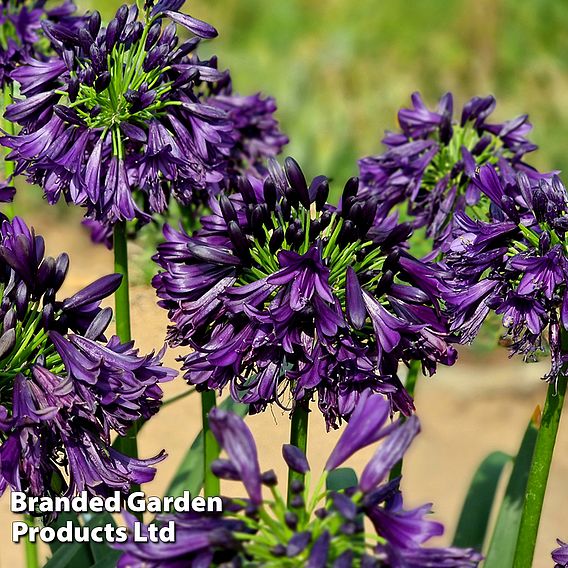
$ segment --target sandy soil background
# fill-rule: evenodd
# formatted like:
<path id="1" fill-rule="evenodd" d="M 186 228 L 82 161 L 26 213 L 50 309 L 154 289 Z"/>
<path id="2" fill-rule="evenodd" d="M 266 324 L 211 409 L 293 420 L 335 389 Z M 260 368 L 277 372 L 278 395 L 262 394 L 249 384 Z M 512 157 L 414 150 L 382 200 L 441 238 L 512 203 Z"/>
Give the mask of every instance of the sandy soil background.
<path id="1" fill-rule="evenodd" d="M 450 543 L 462 503 L 474 469 L 489 452 L 496 450 L 515 453 L 527 422 L 537 405 L 544 400 L 545 387 L 538 379 L 546 370 L 546 363 L 528 365 L 509 360 L 503 348 L 486 356 L 464 351 L 454 369 L 441 369 L 434 378 L 419 381 L 416 403 L 423 430 L 407 455 L 403 485 L 407 506 L 415 506 L 428 502 L 434 502 L 434 518 L 446 524 L 446 533 L 437 543 Z M 145 426 L 140 439 L 140 455 L 150 457 L 165 448 L 170 456 L 159 467 L 155 480 L 143 488 L 148 495 L 162 495 L 189 445 L 200 429 L 200 410 L 198 397 L 189 397 L 166 408 Z M 54 255 L 66 249 L 71 258 L 71 268 L 63 293 L 71 293 L 112 270 L 112 254 L 103 248 L 91 246 L 87 234 L 79 230 L 73 218 L 66 217 L 55 221 L 53 215 L 42 217 L 36 215 L 26 217 L 46 239 L 48 253 Z M 543 515 L 534 568 L 549 568 L 552 564 L 550 552 L 555 546 L 555 537 L 568 538 L 568 482 L 568 419 L 561 428 Z M 156 306 L 154 292 L 150 287 L 137 286 L 132 290 L 133 334 L 139 348 L 144 352 L 160 347 L 163 343 L 167 319 L 165 313 Z M 278 408 L 247 420 L 256 435 L 262 468 L 274 468 L 283 480 L 285 475 L 279 448 L 287 441 L 289 420 Z M 7 494 L 0 499 L 0 568 L 25 567 L 23 547 L 11 544 L 10 525 L 15 518 L 9 511 Z M 309 458 L 314 472 L 319 472 L 338 436 L 338 432 L 326 433 L 322 418 L 315 413 L 310 424 Z M 165 386 L 166 398 L 184 392 L 186 388 L 183 379 L 179 378 Z M 364 464 L 370 452 L 363 452 L 351 463 L 356 469 Z M 177 367 L 175 351 L 168 351 L 165 363 Z"/>

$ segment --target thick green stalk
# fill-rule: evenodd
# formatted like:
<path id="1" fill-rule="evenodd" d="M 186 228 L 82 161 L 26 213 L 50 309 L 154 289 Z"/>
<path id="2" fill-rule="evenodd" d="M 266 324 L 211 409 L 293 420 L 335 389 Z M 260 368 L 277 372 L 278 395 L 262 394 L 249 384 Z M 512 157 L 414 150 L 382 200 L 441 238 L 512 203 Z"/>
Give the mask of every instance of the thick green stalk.
<path id="1" fill-rule="evenodd" d="M 9 83 L 4 87 L 3 96 L 2 121 L 4 131 L 10 136 L 15 134 L 15 124 L 3 117 L 7 108 L 13 101 L 13 84 Z M 7 180 L 14 174 L 15 166 L 15 162 L 5 159 L 9 152 L 9 149 L 5 149 L 5 152 L 3 156 L 3 179 Z M 11 203 L 4 207 L 4 212 L 9 218 L 13 218 L 15 214 L 14 205 Z"/>
<path id="2" fill-rule="evenodd" d="M 421 361 L 412 361 L 410 364 L 405 384 L 405 388 L 409 395 L 414 399 L 415 390 L 421 366 Z M 389 480 L 393 480 L 402 475 L 403 460 L 402 459 L 394 466 L 389 475 Z"/>
<path id="3" fill-rule="evenodd" d="M 126 228 L 126 223 L 122 221 L 116 224 L 114 228 L 114 266 L 115 272 L 121 274 L 123 278 L 120 286 L 115 295 L 116 333 L 123 343 L 131 340 L 130 309 L 129 291 L 128 260 Z M 118 450 L 127 455 L 134 458 L 138 457 L 137 439 L 138 429 L 138 424 L 135 423 L 123 438 L 119 439 L 117 446 Z M 137 487 L 133 487 L 133 492 L 140 489 Z"/>
<path id="4" fill-rule="evenodd" d="M 515 568 L 528 568 L 532 567 L 541 514 L 558 430 L 567 387 L 568 377 L 564 372 L 559 377 L 556 385 L 552 383 L 548 389 L 540 427 L 538 433 L 526 490 L 514 561 Z"/>
<path id="5" fill-rule="evenodd" d="M 36 542 L 31 542 L 28 537 L 25 540 L 25 546 L 26 568 L 39 568 L 40 564 L 39 565 L 38 547 Z M 25 518 L 26 523 L 31 527 L 35 527 L 35 520 L 31 515 L 26 515 Z"/>
<path id="6" fill-rule="evenodd" d="M 219 457 L 220 451 L 219 445 L 209 426 L 209 414 L 212 409 L 216 407 L 216 396 L 215 391 L 210 390 L 201 393 L 202 414 L 204 463 L 204 493 L 205 497 L 220 495 L 220 480 L 211 472 L 211 464 Z"/>
<path id="7" fill-rule="evenodd" d="M 292 413 L 291 419 L 290 440 L 290 444 L 296 446 L 306 454 L 307 452 L 308 431 L 309 415 L 309 406 L 307 401 L 298 401 Z M 291 490 L 293 481 L 305 482 L 305 475 L 291 470 L 289 470 L 288 479 L 288 490 L 287 497 L 289 506 L 294 495 Z"/>

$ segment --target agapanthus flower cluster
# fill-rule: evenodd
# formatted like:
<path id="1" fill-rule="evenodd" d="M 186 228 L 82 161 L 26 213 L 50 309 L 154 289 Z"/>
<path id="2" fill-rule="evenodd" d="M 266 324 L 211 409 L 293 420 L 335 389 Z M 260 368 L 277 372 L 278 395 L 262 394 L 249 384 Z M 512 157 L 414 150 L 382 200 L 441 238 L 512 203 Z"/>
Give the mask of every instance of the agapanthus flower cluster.
<path id="1" fill-rule="evenodd" d="M 443 525 L 427 518 L 432 508 L 430 504 L 410 510 L 404 508 L 398 479 L 387 481 L 389 470 L 401 459 L 420 429 L 417 417 L 391 424 L 388 420 L 391 407 L 381 395 L 364 392 L 353 416 L 330 456 L 314 493 L 298 480 L 292 488 L 294 496 L 289 506 L 283 501 L 274 471 L 261 472 L 254 437 L 241 418 L 231 413 L 215 409 L 210 416 L 211 429 L 229 458 L 213 462 L 212 470 L 219 478 L 241 481 L 247 493 L 247 497 L 226 499 L 224 512 L 199 518 L 190 514 L 160 517 L 158 523 L 174 520 L 176 524 L 176 545 L 155 543 L 142 544 L 131 541 L 117 546 L 125 551 L 117 566 L 157 568 L 180 566 L 279 566 L 321 568 L 329 566 L 356 566 L 383 568 L 476 567 L 481 559 L 480 555 L 471 549 L 423 547 L 428 540 L 443 533 Z M 324 491 L 327 476 L 359 450 L 380 440 L 381 444 L 363 471 L 357 484 L 339 491 Z M 289 468 L 309 476 L 310 467 L 305 455 L 296 446 L 284 445 L 283 456 Z M 364 529 L 365 518 L 373 525 L 374 535 Z M 263 494 L 263 487 L 272 494 L 268 500 Z"/>
<path id="2" fill-rule="evenodd" d="M 121 343 L 117 337 L 105 338 L 104 334 L 112 318 L 112 309 L 100 307 L 101 301 L 116 290 L 122 280 L 118 274 L 103 277 L 65 300 L 58 300 L 56 296 L 66 277 L 69 259 L 64 252 L 55 259 L 44 255 L 45 243 L 21 219 L 3 220 L 0 231 L 0 494 L 8 487 L 35 496 L 72 495 L 85 490 L 92 494 L 104 495 L 116 490 L 127 492 L 131 484 L 151 481 L 155 472 L 153 466 L 163 455 L 147 460 L 126 457 L 111 447 L 111 434 L 125 435 L 129 427 L 140 418 L 147 419 L 157 412 L 162 398 L 160 383 L 173 377 L 176 372 L 161 366 L 162 353 L 140 356 L 132 343 Z"/>
<path id="3" fill-rule="evenodd" d="M 566 285 L 568 266 L 566 232 L 568 228 L 568 192 L 557 176 L 544 177 L 536 184 L 523 173 L 502 177 L 490 164 L 483 167 L 473 181 L 476 186 L 491 202 L 492 221 L 475 220 L 462 213 L 456 215 L 456 225 L 452 239 L 444 248 L 445 261 L 453 276 L 444 283 L 448 285 L 444 293 L 451 316 L 451 329 L 459 333 L 465 341 L 472 341 L 490 310 L 500 315 L 510 340 L 512 353 L 521 353 L 528 359 L 533 358 L 549 344 L 552 360 L 552 368 L 546 379 L 555 380 L 565 360 L 560 343 L 561 326 L 568 328 L 568 291 Z"/>
<path id="4" fill-rule="evenodd" d="M 437 363 L 453 364 L 456 351 L 446 343 L 445 322 L 438 309 L 438 289 L 432 268 L 412 258 L 404 247 L 411 228 L 392 217 L 376 222 L 376 202 L 359 198 L 357 177 L 347 181 L 339 210 L 327 203 L 328 179 L 319 175 L 308 185 L 298 164 L 288 157 L 284 171 L 275 161 L 264 182 L 252 177 L 241 179 L 237 192 L 211 201 L 211 214 L 200 219 L 202 228 L 192 235 L 165 226 L 166 242 L 160 245 L 155 260 L 163 270 L 152 282 L 173 324 L 167 335 L 172 346 L 189 345 L 193 350 L 182 359 L 186 381 L 203 389 L 222 389 L 229 384 L 232 396 L 257 412 L 274 402 L 288 408 L 317 394 L 319 406 L 329 427 L 352 414 L 361 391 L 370 388 L 390 396 L 394 409 L 409 414 L 414 408 L 398 377 L 399 362 L 421 361 L 425 372 L 434 373 Z"/>
<path id="5" fill-rule="evenodd" d="M 216 59 L 201 61 L 194 52 L 201 39 L 218 35 L 213 27 L 179 11 L 184 1 L 174 0 L 148 4 L 141 15 L 136 4 L 121 6 L 107 27 L 102 26 L 100 14 L 95 11 L 75 28 L 51 23 L 42 25 L 58 56 L 45 60 L 32 59 L 12 74 L 25 98 L 7 108 L 6 118 L 21 125 L 23 129 L 17 135 L 5 137 L 2 143 L 13 150 L 8 157 L 17 161 L 16 173 L 26 173 L 30 182 L 41 185 L 50 204 L 62 198 L 87 208 L 86 214 L 100 231 L 109 230 L 118 221 L 138 219 L 142 223 L 148 222 L 153 214 L 164 212 L 173 198 L 183 205 L 190 204 L 225 186 L 236 153 L 240 166 L 246 158 L 256 162 L 266 146 L 276 153 L 284 139 L 274 140 L 274 121 L 267 129 L 263 123 L 275 107 L 262 99 L 248 105 L 249 114 L 224 111 L 222 99 L 215 105 L 205 99 L 204 92 L 213 90 L 217 82 L 227 83 L 227 73 L 217 70 Z M 193 37 L 182 42 L 177 32 L 177 25 L 189 30 Z M 270 136 L 265 145 L 247 140 L 248 136 L 265 135 Z M 232 106 L 243 105 L 242 100 L 235 98 Z"/>
<path id="6" fill-rule="evenodd" d="M 552 558 L 555 563 L 555 568 L 566 568 L 568 565 L 568 544 L 564 542 L 557 538 L 558 547 L 552 553 Z"/>
<path id="7" fill-rule="evenodd" d="M 0 5 L 0 90 L 12 83 L 11 73 L 17 66 L 25 62 L 31 57 L 42 60 L 48 53 L 49 44 L 44 38 L 42 32 L 42 21 L 62 24 L 71 27 L 77 25 L 79 18 L 75 16 L 76 7 L 71 0 L 65 0 L 59 3 L 55 2 L 50 4 L 44 0 L 1 0 Z"/>
<path id="8" fill-rule="evenodd" d="M 451 234 L 454 212 L 475 209 L 483 194 L 471 180 L 478 168 L 486 164 L 494 164 L 501 172 L 523 171 L 530 176 L 538 174 L 524 162 L 524 155 L 538 148 L 525 137 L 532 127 L 526 115 L 501 123 L 488 122 L 496 104 L 494 97 L 474 97 L 464 105 L 459 123 L 453 117 L 453 96 L 449 92 L 442 97 L 435 111 L 429 110 L 417 92 L 412 97 L 412 108 L 402 109 L 397 113 L 401 132 L 388 132 L 383 140 L 386 150 L 383 154 L 364 158 L 359 162 L 361 180 L 365 191 L 378 199 L 381 207 L 389 210 L 396 206 L 406 204 L 408 213 L 415 228 L 426 227 L 426 236 L 433 238 L 435 247 Z"/>

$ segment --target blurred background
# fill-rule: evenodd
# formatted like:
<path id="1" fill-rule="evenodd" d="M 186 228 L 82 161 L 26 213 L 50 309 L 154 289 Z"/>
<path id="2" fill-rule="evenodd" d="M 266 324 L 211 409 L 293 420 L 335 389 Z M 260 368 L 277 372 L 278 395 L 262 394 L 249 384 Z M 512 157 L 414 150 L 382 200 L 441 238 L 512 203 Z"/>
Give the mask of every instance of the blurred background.
<path id="1" fill-rule="evenodd" d="M 230 68 L 237 92 L 245 95 L 259 90 L 276 98 L 282 127 L 292 140 L 287 153 L 296 157 L 309 177 L 324 173 L 336 180 L 336 195 L 344 179 L 357 173 L 357 158 L 380 152 L 383 131 L 396 128 L 396 111 L 409 103 L 410 94 L 418 89 L 432 107 L 446 90 L 455 93 L 457 111 L 471 96 L 493 94 L 499 102 L 494 117 L 501 121 L 528 112 L 535 127 L 532 139 L 541 147 L 528 161 L 542 169 L 568 170 L 565 140 L 568 133 L 568 3 L 552 0 L 412 0 L 393 2 L 372 0 L 194 0 L 185 8 L 194 16 L 214 24 L 220 37 L 203 45 L 201 55 L 218 55 L 221 68 Z M 499 449 L 515 454 L 525 426 L 536 405 L 544 399 L 544 386 L 539 379 L 547 371 L 547 362 L 530 365 L 508 359 L 504 348 L 496 348 L 493 332 L 473 350 L 464 350 L 456 367 L 442 370 L 436 378 L 419 383 L 416 404 L 424 428 L 407 459 L 404 485 L 409 507 L 433 500 L 437 519 L 447 524 L 447 535 L 438 542 L 449 544 L 473 470 L 488 452 Z M 61 206 L 52 209 L 42 202 L 40 191 L 21 188 L 17 208 L 46 238 L 50 254 L 72 249 L 68 293 L 112 270 L 111 254 L 103 248 L 91 246 L 80 226 L 81 212 Z M 160 468 L 156 481 L 145 488 L 150 495 L 163 492 L 199 425 L 199 401 L 192 397 L 167 408 L 144 428 L 141 445 L 145 456 L 166 448 L 170 456 Z M 559 439 L 534 567 L 549 567 L 556 537 L 568 539 L 568 516 L 564 505 L 568 502 L 568 420 L 564 423 Z M 134 335 L 143 350 L 160 347 L 165 335 L 166 317 L 155 304 L 154 292 L 145 285 L 145 267 L 134 267 L 137 286 L 133 292 Z M 275 409 L 249 421 L 258 436 L 263 467 L 283 472 L 277 444 L 287 439 L 288 419 Z M 0 566 L 22 566 L 22 552 L 8 542 L 7 498 L 0 500 Z M 338 434 L 325 435 L 320 416 L 313 417 L 311 456 L 315 470 L 322 465 Z M 120 2 L 76 0 L 81 10 L 98 8 L 108 20 Z M 183 392 L 186 387 L 181 379 L 168 386 L 168 394 Z M 169 351 L 168 362 L 175 367 L 176 352 Z"/>

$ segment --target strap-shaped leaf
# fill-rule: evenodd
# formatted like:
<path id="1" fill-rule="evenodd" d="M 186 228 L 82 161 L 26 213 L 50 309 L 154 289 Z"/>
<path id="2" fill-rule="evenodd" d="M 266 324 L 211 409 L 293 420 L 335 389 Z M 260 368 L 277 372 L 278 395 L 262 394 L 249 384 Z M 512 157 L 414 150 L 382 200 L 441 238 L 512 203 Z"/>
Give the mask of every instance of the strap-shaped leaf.
<path id="1" fill-rule="evenodd" d="M 452 545 L 459 547 L 470 547 L 480 551 L 483 547 L 498 484 L 504 468 L 512 457 L 502 452 L 496 451 L 487 456 L 480 465 L 473 478 L 464 503 Z"/>
<path id="2" fill-rule="evenodd" d="M 497 518 L 491 541 L 484 564 L 484 568 L 499 568 L 513 565 L 514 556 L 521 518 L 524 497 L 538 431 L 538 408 L 526 430 L 517 455 L 514 461 L 514 465 Z"/>

